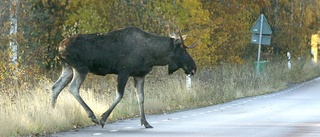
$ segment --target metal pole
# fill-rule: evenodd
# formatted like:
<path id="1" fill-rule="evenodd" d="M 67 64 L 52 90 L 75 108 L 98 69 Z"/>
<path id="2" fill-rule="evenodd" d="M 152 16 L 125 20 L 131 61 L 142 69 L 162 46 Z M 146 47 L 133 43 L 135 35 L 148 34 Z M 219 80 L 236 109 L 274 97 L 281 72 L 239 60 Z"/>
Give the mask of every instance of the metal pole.
<path id="1" fill-rule="evenodd" d="M 263 22 L 264 15 L 262 14 L 261 13 L 260 27 L 259 41 L 258 52 L 257 66 L 256 71 L 258 73 L 260 73 L 260 68 L 259 70 L 260 66 L 260 58 L 261 46 L 262 36 Z"/>

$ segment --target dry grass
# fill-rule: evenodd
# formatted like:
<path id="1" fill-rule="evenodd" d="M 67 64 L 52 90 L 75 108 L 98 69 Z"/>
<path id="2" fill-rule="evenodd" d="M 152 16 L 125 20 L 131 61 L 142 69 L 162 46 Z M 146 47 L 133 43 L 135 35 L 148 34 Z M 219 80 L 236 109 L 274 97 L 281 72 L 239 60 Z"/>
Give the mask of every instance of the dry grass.
<path id="1" fill-rule="evenodd" d="M 251 63 L 243 65 L 224 65 L 214 68 L 200 70 L 193 78 L 192 89 L 188 91 L 185 87 L 185 78 L 181 71 L 174 75 L 168 76 L 165 68 L 155 68 L 150 75 L 146 76 L 145 90 L 146 98 L 145 102 L 146 112 L 150 114 L 170 112 L 178 110 L 211 105 L 226 102 L 238 98 L 263 94 L 279 90 L 288 86 L 288 84 L 300 82 L 319 76 L 320 72 L 319 67 L 305 62 L 298 62 L 294 64 L 292 69 L 288 70 L 285 63 L 269 63 L 264 73 L 257 75 L 254 71 Z M 93 124 L 87 116 L 85 112 L 71 94 L 64 90 L 58 98 L 55 110 L 50 105 L 50 91 L 53 81 L 46 79 L 42 79 L 33 86 L 27 86 L 36 82 L 30 80 L 21 83 L 26 83 L 18 86 L 14 84 L 5 86 L 6 92 L 2 91 L 0 95 L 0 136 L 12 136 L 41 135 L 63 130 L 68 130 L 79 127 L 91 125 Z M 81 90 L 81 95 L 98 117 L 106 110 L 115 97 L 115 76 L 100 77 L 89 75 Z M 115 109 L 108 121 L 111 122 L 119 119 L 123 119 L 133 117 L 138 117 L 139 113 L 139 109 L 134 91 L 132 79 L 129 79 L 124 98 Z M 54 79 L 58 78 L 55 74 Z"/>
<path id="2" fill-rule="evenodd" d="M 18 94 L 16 93 L 13 97 L 9 98 L 4 98 L 5 96 L 1 95 L 3 99 L 0 101 L 1 106 L 0 119 L 1 123 L 0 130 L 0 136 L 9 136 L 26 135 L 31 134 L 36 135 L 40 133 L 44 134 L 50 132 L 69 129 L 79 125 L 86 125 L 90 123 L 84 116 L 81 111 L 80 107 L 74 102 L 75 100 L 69 95 L 64 95 L 60 98 L 61 104 L 60 102 L 56 109 L 52 109 L 49 98 L 50 96 L 49 90 L 49 85 L 52 85 L 47 81 L 42 81 L 38 86 L 38 88 L 28 91 L 22 91 Z"/>

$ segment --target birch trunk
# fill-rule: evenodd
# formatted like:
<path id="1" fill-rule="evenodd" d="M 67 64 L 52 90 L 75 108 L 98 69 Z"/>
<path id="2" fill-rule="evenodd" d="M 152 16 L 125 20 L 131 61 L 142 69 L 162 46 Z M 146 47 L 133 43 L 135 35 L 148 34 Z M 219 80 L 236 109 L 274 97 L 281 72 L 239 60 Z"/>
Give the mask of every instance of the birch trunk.
<path id="1" fill-rule="evenodd" d="M 18 57 L 18 44 L 16 38 L 18 24 L 17 20 L 16 15 L 18 8 L 18 0 L 10 0 L 11 5 L 10 8 L 10 14 L 9 19 L 11 23 L 10 24 L 10 29 L 9 33 L 11 37 L 9 44 L 10 48 L 11 48 L 11 52 L 10 57 L 13 64 L 16 68 L 17 71 L 18 67 L 17 69 Z"/>
<path id="2" fill-rule="evenodd" d="M 274 6 L 273 4 L 274 8 L 274 19 L 273 17 L 274 23 L 274 42 L 275 40 L 274 44 L 275 42 L 274 49 L 274 54 L 278 55 L 279 53 L 279 48 L 277 44 L 278 30 L 278 0 L 274 0 Z"/>

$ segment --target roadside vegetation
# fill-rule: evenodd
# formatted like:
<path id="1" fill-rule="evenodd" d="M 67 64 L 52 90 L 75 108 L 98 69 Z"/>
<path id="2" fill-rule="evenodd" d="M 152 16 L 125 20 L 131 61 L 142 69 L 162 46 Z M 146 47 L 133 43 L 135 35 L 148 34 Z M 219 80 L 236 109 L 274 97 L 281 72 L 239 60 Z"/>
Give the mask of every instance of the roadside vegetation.
<path id="1" fill-rule="evenodd" d="M 222 64 L 214 68 L 200 69 L 192 79 L 192 88 L 187 90 L 185 84 L 185 77 L 181 71 L 172 75 L 167 75 L 166 67 L 157 67 L 147 76 L 145 86 L 146 98 L 145 102 L 147 114 L 157 114 L 168 113 L 180 110 L 202 107 L 230 101 L 239 98 L 264 94 L 284 89 L 293 84 L 305 81 L 311 79 L 320 75 L 320 67 L 307 61 L 295 61 L 293 65 L 292 69 L 288 70 L 286 62 L 268 62 L 268 63 L 263 73 L 257 74 L 254 70 L 253 63 L 248 63 L 236 65 L 230 65 Z M 31 75 L 27 78 L 22 79 L 18 82 L 13 81 L 9 84 L 1 87 L 7 91 L 1 91 L 0 98 L 0 136 L 13 136 L 42 135 L 93 125 L 83 109 L 70 93 L 65 88 L 58 98 L 55 110 L 50 106 L 51 88 L 54 81 L 58 78 L 59 72 L 56 72 L 48 72 L 44 75 L 40 76 Z M 100 116 L 108 107 L 115 97 L 115 86 L 116 76 L 110 75 L 103 77 L 89 75 L 80 91 L 84 99 L 93 110 L 97 116 Z M 132 80 L 129 80 L 123 100 L 119 104 L 109 118 L 107 122 L 111 122 L 122 119 L 139 117 L 139 110 Z"/>

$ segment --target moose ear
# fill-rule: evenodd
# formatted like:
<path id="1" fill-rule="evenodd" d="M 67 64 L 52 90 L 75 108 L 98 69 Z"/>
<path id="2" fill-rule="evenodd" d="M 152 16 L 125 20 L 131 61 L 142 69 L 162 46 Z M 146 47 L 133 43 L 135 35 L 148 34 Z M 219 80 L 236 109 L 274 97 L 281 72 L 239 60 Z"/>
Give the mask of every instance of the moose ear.
<path id="1" fill-rule="evenodd" d="M 169 34 L 169 37 L 173 38 L 177 40 L 177 39 L 181 39 L 180 38 L 177 34 L 173 33 Z M 184 41 L 186 39 L 187 35 L 183 35 L 182 38 Z"/>
<path id="2" fill-rule="evenodd" d="M 184 35 L 182 37 L 184 41 L 186 39 L 187 35 Z"/>
<path id="3" fill-rule="evenodd" d="M 178 37 L 175 33 L 171 33 L 170 35 L 169 33 L 169 37 L 176 39 L 178 39 Z"/>

